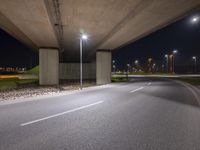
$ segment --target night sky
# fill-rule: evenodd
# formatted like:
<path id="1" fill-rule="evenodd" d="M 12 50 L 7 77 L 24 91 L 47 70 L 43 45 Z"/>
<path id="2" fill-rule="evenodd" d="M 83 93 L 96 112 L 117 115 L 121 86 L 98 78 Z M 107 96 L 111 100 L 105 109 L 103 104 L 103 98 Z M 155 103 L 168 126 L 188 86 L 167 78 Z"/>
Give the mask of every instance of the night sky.
<path id="1" fill-rule="evenodd" d="M 176 66 L 178 71 L 191 71 L 192 60 L 191 56 L 197 56 L 198 63 L 200 63 L 200 22 L 193 24 L 191 22 L 191 18 L 194 16 L 200 16 L 200 12 L 190 15 L 181 20 L 166 27 L 158 31 L 153 33 L 148 36 L 122 48 L 113 51 L 113 58 L 116 62 L 117 69 L 124 69 L 127 63 L 133 64 L 134 60 L 139 60 L 140 65 L 145 65 L 149 57 L 152 57 L 154 59 L 157 66 L 161 67 L 162 64 L 164 64 L 164 54 L 171 54 L 172 50 L 177 49 L 178 53 L 176 57 Z M 25 67 L 29 68 L 34 66 L 38 64 L 38 54 L 21 43 L 2 30 L 0 30 L 0 48 L 1 52 L 0 59 L 0 67 Z"/>
<path id="2" fill-rule="evenodd" d="M 0 52 L 1 50 L 0 59 L 0 67 L 24 67 L 29 68 L 33 67 L 38 64 L 38 54 L 20 42 L 2 30 L 0 28 Z"/>
<path id="3" fill-rule="evenodd" d="M 174 49 L 178 49 L 178 53 L 176 57 L 176 70 L 180 72 L 187 72 L 191 71 L 192 67 L 192 56 L 197 56 L 197 63 L 199 58 L 200 63 L 200 21 L 192 25 L 191 20 L 194 16 L 200 16 L 200 12 L 198 12 L 190 15 L 158 31 L 153 33 L 148 36 L 133 43 L 125 47 L 118 49 L 113 52 L 113 58 L 117 64 L 117 68 L 123 69 L 126 68 L 126 64 L 133 64 L 135 60 L 139 60 L 140 64 L 143 65 L 147 64 L 147 59 L 150 57 L 154 59 L 157 66 L 161 67 L 164 62 L 164 54 L 170 54 Z"/>

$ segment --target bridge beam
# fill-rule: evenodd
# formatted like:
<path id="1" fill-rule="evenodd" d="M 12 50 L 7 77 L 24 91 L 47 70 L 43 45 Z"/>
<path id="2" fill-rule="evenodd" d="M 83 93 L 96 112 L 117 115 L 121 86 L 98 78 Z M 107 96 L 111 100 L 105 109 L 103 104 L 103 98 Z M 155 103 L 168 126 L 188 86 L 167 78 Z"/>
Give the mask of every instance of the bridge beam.
<path id="1" fill-rule="evenodd" d="M 59 54 L 58 49 L 50 48 L 42 48 L 40 49 L 39 50 L 39 84 L 42 85 L 58 85 L 59 83 Z"/>
<path id="2" fill-rule="evenodd" d="M 97 50 L 96 55 L 96 83 L 99 85 L 103 84 L 107 84 L 111 82 L 111 62 L 112 56 L 110 55 L 112 55 L 110 50 Z"/>

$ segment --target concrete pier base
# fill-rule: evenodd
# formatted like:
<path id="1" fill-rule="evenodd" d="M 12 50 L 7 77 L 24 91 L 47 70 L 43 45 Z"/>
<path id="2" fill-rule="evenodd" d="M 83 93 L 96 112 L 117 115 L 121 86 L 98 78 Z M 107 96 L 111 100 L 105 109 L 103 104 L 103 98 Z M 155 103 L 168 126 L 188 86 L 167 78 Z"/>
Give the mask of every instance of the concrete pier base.
<path id="1" fill-rule="evenodd" d="M 39 48 L 39 84 L 42 85 L 58 85 L 59 83 L 59 56 L 58 49 L 45 48 L 41 48 L 40 50 Z"/>
<path id="2" fill-rule="evenodd" d="M 111 51 L 107 50 L 98 50 L 96 53 L 96 81 L 97 85 L 107 84 L 111 82 L 111 61 L 112 57 L 111 55 Z"/>

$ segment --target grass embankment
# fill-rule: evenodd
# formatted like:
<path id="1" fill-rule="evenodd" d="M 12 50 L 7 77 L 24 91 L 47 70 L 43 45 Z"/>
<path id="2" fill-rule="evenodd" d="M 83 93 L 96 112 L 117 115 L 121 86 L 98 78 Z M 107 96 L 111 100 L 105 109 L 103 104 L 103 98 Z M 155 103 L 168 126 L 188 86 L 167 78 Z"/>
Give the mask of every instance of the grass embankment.
<path id="1" fill-rule="evenodd" d="M 134 73 L 129 73 L 129 75 L 175 75 L 173 73 L 169 73 L 159 72 L 152 73 L 144 72 L 132 72 Z M 119 73 L 114 74 L 116 75 L 126 75 L 126 73 L 121 73 L 123 72 Z"/>
<path id="2" fill-rule="evenodd" d="M 39 66 L 36 66 L 26 72 L 26 74 L 30 74 L 37 75 L 39 74 Z"/>
<path id="3" fill-rule="evenodd" d="M 2 79 L 4 80 L 0 80 L 0 91 L 10 90 L 12 89 L 16 89 L 20 88 L 25 87 L 36 85 L 38 84 L 38 80 L 32 79 L 22 79 L 24 80 L 16 79 Z"/>
<path id="4" fill-rule="evenodd" d="M 177 78 L 173 78 L 173 79 L 181 81 L 186 82 L 195 86 L 200 86 L 200 77 L 181 77 Z"/>
<path id="5" fill-rule="evenodd" d="M 112 76 L 112 80 L 111 78 L 112 82 L 127 82 L 128 80 L 128 78 L 126 77 L 122 77 Z"/>
<path id="6" fill-rule="evenodd" d="M 4 91 L 8 90 L 21 88 L 25 87 L 34 86 L 38 85 L 38 79 L 29 78 L 27 79 L 19 79 L 19 76 L 17 75 L 3 75 L 1 76 L 0 77 L 0 91 Z M 39 66 L 36 66 L 25 73 L 24 76 L 31 75 L 38 75 L 39 73 Z M 20 75 L 23 76 L 23 74 Z"/>
<path id="7" fill-rule="evenodd" d="M 0 79 L 0 91 L 10 90 L 12 89 L 16 89 L 24 87 L 38 85 L 38 80 L 34 79 L 23 79 L 13 78 L 11 79 Z"/>

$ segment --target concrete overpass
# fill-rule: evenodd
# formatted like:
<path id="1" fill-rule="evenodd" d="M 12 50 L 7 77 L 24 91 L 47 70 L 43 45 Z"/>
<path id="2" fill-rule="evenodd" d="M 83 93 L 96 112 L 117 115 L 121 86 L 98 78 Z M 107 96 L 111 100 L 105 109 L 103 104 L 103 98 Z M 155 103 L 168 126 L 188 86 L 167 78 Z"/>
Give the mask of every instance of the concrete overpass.
<path id="1" fill-rule="evenodd" d="M 81 33 L 86 33 L 90 36 L 88 41 L 84 43 L 84 61 L 88 62 L 94 60 L 96 52 L 96 78 L 98 84 L 110 83 L 111 67 L 111 50 L 118 48 L 145 36 L 177 20 L 191 12 L 200 8 L 200 0 L 0 0 L 0 27 L 19 40 L 27 45 L 34 50 L 39 51 L 40 63 L 40 84 L 44 85 L 49 84 L 59 84 L 59 58 L 69 62 L 78 62 L 79 58 L 79 37 Z"/>

